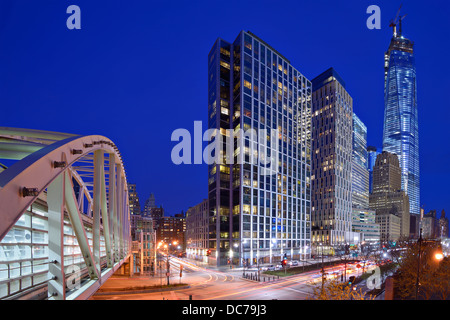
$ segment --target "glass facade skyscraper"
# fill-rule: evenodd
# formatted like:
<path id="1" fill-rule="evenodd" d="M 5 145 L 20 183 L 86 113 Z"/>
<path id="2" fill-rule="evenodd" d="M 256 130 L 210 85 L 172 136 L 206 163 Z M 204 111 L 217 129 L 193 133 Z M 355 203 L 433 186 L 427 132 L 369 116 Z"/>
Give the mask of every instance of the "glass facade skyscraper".
<path id="1" fill-rule="evenodd" d="M 285 255 L 289 258 L 306 258 L 310 249 L 310 151 L 311 129 L 311 82 L 292 66 L 290 61 L 265 42 L 250 32 L 241 31 L 233 43 L 217 39 L 208 56 L 208 109 L 209 129 L 215 129 L 226 138 L 231 132 L 268 129 L 267 155 L 276 156 L 278 161 L 272 174 L 264 174 L 265 168 L 261 163 L 252 161 L 253 156 L 262 154 L 261 144 L 246 138 L 239 140 L 233 139 L 231 159 L 222 153 L 218 156 L 223 160 L 221 164 L 215 163 L 209 165 L 208 183 L 209 231 L 209 263 L 220 265 L 279 261 Z M 269 138 L 269 133 L 278 129 L 278 136 Z"/>
<path id="2" fill-rule="evenodd" d="M 418 109 L 417 104 L 415 60 L 413 48 L 414 44 L 411 40 L 404 38 L 400 32 L 398 33 L 394 31 L 388 50 L 385 54 L 385 103 L 384 120 L 383 143 L 383 151 L 394 153 L 399 157 L 400 165 L 402 173 L 402 189 L 408 194 L 410 203 L 410 213 L 415 214 L 420 213 L 419 135 L 418 132 Z"/>
<path id="3" fill-rule="evenodd" d="M 369 173 L 369 193 L 372 193 L 373 191 L 373 168 L 375 164 L 376 158 L 379 153 L 377 150 L 377 148 L 373 146 L 368 146 L 367 149 L 367 162 Z"/>
<path id="4" fill-rule="evenodd" d="M 355 113 L 353 113 L 353 136 L 352 165 L 352 207 L 369 208 L 369 174 L 367 160 L 367 128 L 363 122 L 359 119 Z"/>
<path id="5" fill-rule="evenodd" d="M 369 242 L 375 242 L 379 241 L 380 235 L 380 229 L 379 225 L 375 223 L 375 211 L 369 209 L 369 170 L 367 142 L 367 127 L 354 112 L 353 115 L 353 136 L 352 143 L 353 147 L 352 152 L 352 232 L 360 232 L 362 235 L 362 240 Z"/>

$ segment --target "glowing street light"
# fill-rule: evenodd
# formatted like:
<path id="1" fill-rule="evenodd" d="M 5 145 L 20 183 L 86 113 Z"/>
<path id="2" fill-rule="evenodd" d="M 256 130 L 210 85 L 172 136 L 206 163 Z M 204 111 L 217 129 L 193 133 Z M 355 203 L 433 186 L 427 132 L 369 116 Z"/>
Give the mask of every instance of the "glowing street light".
<path id="1" fill-rule="evenodd" d="M 443 254 L 439 252 L 440 253 L 436 253 L 435 255 L 435 259 L 439 261 L 443 260 L 444 256 Z"/>

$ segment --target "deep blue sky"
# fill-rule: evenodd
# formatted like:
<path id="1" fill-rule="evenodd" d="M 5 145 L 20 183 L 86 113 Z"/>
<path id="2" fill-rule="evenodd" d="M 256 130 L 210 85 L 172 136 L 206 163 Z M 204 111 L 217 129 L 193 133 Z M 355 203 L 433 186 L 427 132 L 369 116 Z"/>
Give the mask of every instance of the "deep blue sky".
<path id="1" fill-rule="evenodd" d="M 368 127 L 368 144 L 382 147 L 384 56 L 393 30 L 387 26 L 403 2 L 402 12 L 408 14 L 403 23 L 403 35 L 415 41 L 418 93 L 421 172 L 421 201 L 427 209 L 450 210 L 449 189 L 448 184 L 450 180 L 449 117 L 450 68 L 448 54 L 450 50 L 450 5 L 448 1 L 301 1 L 156 1 L 142 0 L 126 1 L 44 0 L 40 1 L 0 0 L 0 126 L 20 127 L 83 134 L 99 134 L 109 137 L 117 144 L 124 158 L 129 182 L 136 183 L 142 204 L 152 191 L 158 205 L 162 204 L 170 216 L 198 203 L 207 196 L 207 170 L 205 165 L 173 165 L 169 156 L 175 143 L 170 140 L 172 131 L 180 127 L 193 131 L 194 120 L 202 120 L 206 130 L 207 108 L 207 55 L 217 37 L 233 42 L 240 30 L 250 30 L 288 58 L 295 67 L 310 79 L 332 66 L 342 77 L 354 101 L 354 111 Z M 373 3 L 381 7 L 382 30 L 369 30 L 366 26 L 366 8 Z M 68 30 L 66 26 L 66 8 L 73 3 L 81 8 L 81 30 Z"/>

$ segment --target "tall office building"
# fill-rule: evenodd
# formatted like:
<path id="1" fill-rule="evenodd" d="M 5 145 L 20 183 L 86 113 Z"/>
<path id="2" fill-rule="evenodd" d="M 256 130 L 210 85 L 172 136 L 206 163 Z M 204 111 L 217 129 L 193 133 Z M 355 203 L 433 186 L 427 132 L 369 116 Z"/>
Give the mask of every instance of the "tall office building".
<path id="1" fill-rule="evenodd" d="M 132 243 L 132 250 L 135 267 L 135 271 L 142 275 L 154 271 L 154 264 L 156 255 L 155 250 L 155 244 L 156 236 L 153 219 L 135 214 L 130 216 L 131 232 L 133 242 Z"/>
<path id="2" fill-rule="evenodd" d="M 128 184 L 129 205 L 130 209 L 130 214 L 133 215 L 140 215 L 141 211 L 141 209 L 139 199 L 136 188 L 136 184 Z"/>
<path id="3" fill-rule="evenodd" d="M 156 208 L 156 202 L 155 197 L 153 193 L 151 193 L 149 197 L 146 201 L 143 209 L 142 212 L 145 215 L 149 215 L 150 212 L 152 208 Z"/>
<path id="4" fill-rule="evenodd" d="M 209 219 L 208 200 L 204 199 L 201 203 L 189 208 L 186 213 L 186 254 L 188 258 L 198 260 L 206 263 L 209 255 L 208 251 L 209 249 Z"/>
<path id="5" fill-rule="evenodd" d="M 262 133 L 258 137 L 267 142 L 265 147 L 247 135 L 242 139 L 233 139 L 231 156 L 226 157 L 225 152 L 215 153 L 223 164 L 214 163 L 209 165 L 209 249 L 211 253 L 208 258 L 209 263 L 217 265 L 280 261 L 283 256 L 298 258 L 307 256 L 310 248 L 310 154 L 311 82 L 291 65 L 290 61 L 265 42 L 250 32 L 241 31 L 233 43 L 217 39 L 208 56 L 208 95 L 209 129 L 217 129 L 220 134 L 214 138 L 226 137 L 242 129 L 245 133 L 267 129 L 267 139 Z M 272 157 L 270 165 L 275 164 L 270 171 L 266 171 L 268 164 L 254 159 L 263 154 Z M 270 137 L 277 129 L 279 136 Z M 223 151 L 228 145 L 223 141 Z"/>
<path id="6" fill-rule="evenodd" d="M 374 210 L 367 208 L 352 207 L 352 231 L 356 232 L 361 234 L 361 240 L 367 243 L 379 243 L 381 236 L 380 223 L 377 223 L 376 214 Z"/>
<path id="7" fill-rule="evenodd" d="M 352 169 L 352 126 L 353 104 L 352 98 L 346 90 L 344 82 L 334 69 L 330 68 L 312 80 L 313 93 L 312 98 L 312 177 L 311 208 L 312 242 L 316 245 L 321 243 L 324 251 L 331 251 L 332 246 L 347 243 L 354 243 L 359 241 L 359 234 L 352 232 L 352 183 L 351 179 Z"/>
<path id="8" fill-rule="evenodd" d="M 424 214 L 424 215 L 421 222 L 422 232 L 422 237 L 425 239 L 433 239 L 438 238 L 439 230 L 439 224 L 436 210 L 431 210 L 426 214 Z"/>
<path id="9" fill-rule="evenodd" d="M 369 194 L 373 192 L 373 168 L 375 164 L 376 158 L 379 153 L 376 147 L 372 146 L 368 146 L 367 149 L 367 164 L 369 172 Z"/>
<path id="10" fill-rule="evenodd" d="M 185 240 L 186 224 L 186 219 L 184 213 L 179 214 L 175 214 L 174 216 L 164 216 L 159 219 L 159 224 L 156 230 L 156 243 L 163 242 L 168 245 L 169 252 L 181 252 L 185 250 L 186 246 Z"/>
<path id="11" fill-rule="evenodd" d="M 413 47 L 414 43 L 410 40 L 403 37 L 401 27 L 401 19 L 399 31 L 394 25 L 394 32 L 388 49 L 385 55 L 385 101 L 384 120 L 383 143 L 383 151 L 387 151 L 398 155 L 402 174 L 401 184 L 403 190 L 409 195 L 410 209 L 411 214 L 420 214 L 420 199 L 419 148 L 418 115 L 416 84 L 416 75 L 414 51 Z"/>
<path id="12" fill-rule="evenodd" d="M 363 122 L 359 119 L 355 113 L 353 113 L 353 126 L 352 139 L 353 143 L 352 158 L 352 203 L 353 207 L 368 208 L 369 206 L 369 175 L 367 159 L 367 128 Z"/>
<path id="13" fill-rule="evenodd" d="M 380 226 L 375 221 L 375 211 L 370 209 L 369 208 L 369 179 L 367 137 L 367 128 L 355 113 L 353 113 L 352 164 L 352 231 L 361 233 L 362 240 L 369 242 L 378 242 L 380 239 Z"/>
<path id="14" fill-rule="evenodd" d="M 408 239 L 410 232 L 410 223 L 409 200 L 408 196 L 401 188 L 401 169 L 399 165 L 399 160 L 397 155 L 384 151 L 377 156 L 373 172 L 373 192 L 369 198 L 370 208 L 376 211 L 377 222 L 382 223 L 382 239 L 387 240 L 396 240 L 401 236 Z M 383 234 L 383 225 L 388 221 L 399 221 L 399 233 L 393 233 L 388 230 Z M 396 219 L 390 216 L 395 216 L 400 219 Z M 391 226 L 390 231 L 394 230 Z"/>
<path id="15" fill-rule="evenodd" d="M 160 226 L 161 219 L 163 219 L 165 215 L 164 213 L 164 209 L 160 204 L 160 207 L 157 207 L 155 197 L 153 193 L 151 193 L 149 197 L 146 201 L 143 209 L 141 213 L 141 215 L 145 217 L 149 217 L 153 219 L 155 228 L 159 228 Z"/>
<path id="16" fill-rule="evenodd" d="M 448 238 L 449 236 L 449 220 L 445 215 L 445 210 L 442 210 L 440 219 L 438 221 L 438 236 L 441 238 Z"/>
<path id="17" fill-rule="evenodd" d="M 399 163 L 398 156 L 389 152 L 383 151 L 377 158 L 374 168 L 374 193 L 389 192 L 394 192 L 402 189 L 401 182 L 401 169 Z"/>

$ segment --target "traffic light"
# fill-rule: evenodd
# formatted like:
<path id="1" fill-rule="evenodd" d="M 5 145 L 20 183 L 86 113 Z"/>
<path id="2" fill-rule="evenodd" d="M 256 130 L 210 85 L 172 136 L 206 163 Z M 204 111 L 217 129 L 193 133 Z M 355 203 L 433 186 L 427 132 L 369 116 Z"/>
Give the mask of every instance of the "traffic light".
<path id="1" fill-rule="evenodd" d="M 352 285 L 353 281 L 354 283 L 355 277 L 356 276 L 350 276 L 349 279 L 349 285 Z"/>
<path id="2" fill-rule="evenodd" d="M 287 255 L 285 252 L 283 258 L 281 262 L 282 266 L 286 266 L 287 264 Z"/>
<path id="3" fill-rule="evenodd" d="M 211 254 L 211 250 L 207 250 L 206 255 L 206 256 L 210 256 Z"/>

